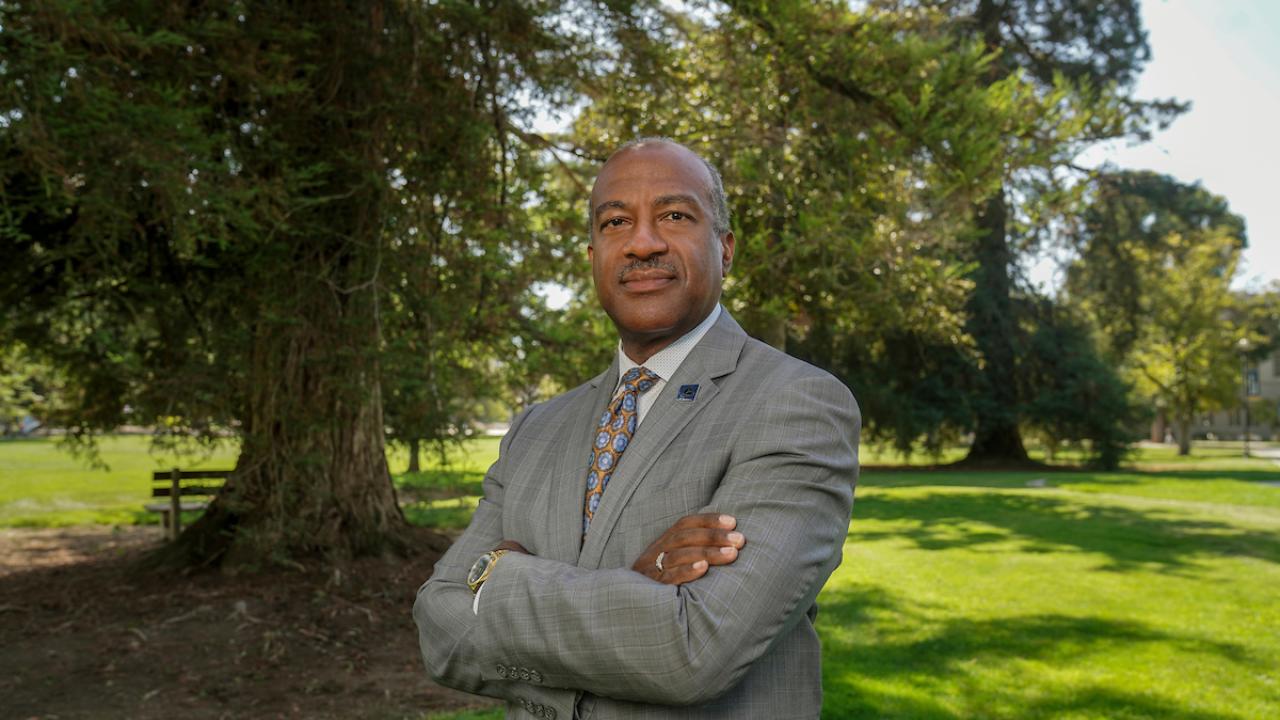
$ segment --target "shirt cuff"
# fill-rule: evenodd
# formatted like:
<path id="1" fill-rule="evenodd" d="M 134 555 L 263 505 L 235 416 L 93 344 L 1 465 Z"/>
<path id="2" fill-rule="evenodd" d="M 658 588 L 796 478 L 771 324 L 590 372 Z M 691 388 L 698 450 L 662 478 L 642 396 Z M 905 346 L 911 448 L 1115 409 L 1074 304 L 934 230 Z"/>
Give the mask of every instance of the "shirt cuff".
<path id="1" fill-rule="evenodd" d="M 484 585 L 482 584 L 477 590 L 473 598 L 472 606 L 473 614 L 478 614 L 478 604 L 480 595 L 483 591 Z"/>

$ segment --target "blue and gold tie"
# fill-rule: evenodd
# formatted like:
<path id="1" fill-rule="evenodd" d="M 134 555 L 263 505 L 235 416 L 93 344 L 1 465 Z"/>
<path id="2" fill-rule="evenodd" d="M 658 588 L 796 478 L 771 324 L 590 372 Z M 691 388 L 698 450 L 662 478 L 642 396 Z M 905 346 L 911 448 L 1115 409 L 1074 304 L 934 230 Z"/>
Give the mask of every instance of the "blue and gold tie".
<path id="1" fill-rule="evenodd" d="M 584 538 L 600 502 L 603 493 L 622 454 L 628 446 L 634 434 L 638 421 L 638 396 L 651 388 L 661 378 L 645 367 L 636 367 L 627 372 L 622 378 L 622 385 L 601 418 L 594 438 L 591 455 L 591 465 L 588 472 L 583 517 L 583 534 Z"/>

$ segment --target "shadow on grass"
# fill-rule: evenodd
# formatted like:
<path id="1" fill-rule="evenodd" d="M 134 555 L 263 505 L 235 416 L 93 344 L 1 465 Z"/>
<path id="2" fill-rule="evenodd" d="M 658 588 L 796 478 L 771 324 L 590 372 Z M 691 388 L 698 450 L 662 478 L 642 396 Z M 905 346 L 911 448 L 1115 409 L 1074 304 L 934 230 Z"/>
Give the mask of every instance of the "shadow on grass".
<path id="1" fill-rule="evenodd" d="M 1145 717 L 1178 720 L 1220 720 L 1231 716 L 1193 711 L 1151 696 L 1126 693 L 1095 685 L 1073 686 L 1045 697 L 1043 685 L 1020 699 L 1022 688 L 995 682 L 981 673 L 1011 662 L 1035 660 L 1062 666 L 1092 655 L 1125 652 L 1136 644 L 1155 643 L 1186 653 L 1215 655 L 1245 667 L 1259 665 L 1240 645 L 1163 632 L 1140 623 L 1052 614 L 1007 618 L 930 620 L 878 588 L 865 586 L 824 592 L 819 627 L 851 629 L 851 633 L 824 632 L 824 686 L 827 696 L 824 717 L 933 718 L 938 720 L 973 717 L 980 708 L 1015 705 L 1006 712 L 991 712 L 992 716 L 1023 717 Z M 933 697 L 954 697 L 954 691 L 938 692 L 940 680 L 964 689 L 963 708 L 950 707 Z M 886 610 L 898 618 L 891 624 L 869 622 L 872 614 Z M 858 629 L 877 626 L 883 628 L 879 634 L 864 638 Z M 918 628 L 933 625 L 938 629 L 922 638 Z M 953 681 L 971 675 L 971 680 Z"/>
<path id="2" fill-rule="evenodd" d="M 1231 480 L 1248 483 L 1280 482 L 1280 466 L 1274 470 L 1177 470 L 1160 471 L 1124 470 L 1113 472 L 1083 472 L 1076 470 L 980 472 L 958 470 L 906 468 L 888 470 L 864 469 L 859 486 L 891 488 L 927 486 L 1016 488 L 1025 487 L 1029 481 L 1043 479 L 1048 486 L 1067 487 L 1077 484 L 1128 486 L 1143 484 L 1156 480 L 1188 480 L 1192 481 Z"/>
<path id="3" fill-rule="evenodd" d="M 872 494 L 855 503 L 851 540 L 909 540 L 922 549 L 976 548 L 985 544 L 1021 541 L 1029 552 L 1079 551 L 1102 555 L 1110 562 L 1102 569 L 1119 570 L 1152 565 L 1165 570 L 1188 568 L 1194 560 L 1207 556 L 1242 556 L 1280 563 L 1280 538 L 1273 533 L 1245 529 L 1221 522 L 1184 519 L 1154 510 L 1139 511 L 1116 506 L 1079 503 L 1056 497 L 1017 493 L 936 493 L 904 497 L 894 494 Z M 909 521 L 884 531 L 859 529 L 859 520 Z M 974 522 L 985 526 L 975 530 Z"/>

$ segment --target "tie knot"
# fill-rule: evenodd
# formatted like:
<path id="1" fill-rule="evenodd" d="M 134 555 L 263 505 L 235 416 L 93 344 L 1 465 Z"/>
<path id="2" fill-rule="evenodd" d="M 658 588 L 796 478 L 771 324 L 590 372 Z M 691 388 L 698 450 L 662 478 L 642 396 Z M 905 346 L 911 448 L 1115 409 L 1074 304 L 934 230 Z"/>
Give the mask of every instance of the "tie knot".
<path id="1" fill-rule="evenodd" d="M 650 389 L 653 385 L 661 379 L 660 377 L 650 370 L 642 366 L 633 368 L 623 375 L 622 379 L 623 389 L 629 391 L 643 393 Z"/>

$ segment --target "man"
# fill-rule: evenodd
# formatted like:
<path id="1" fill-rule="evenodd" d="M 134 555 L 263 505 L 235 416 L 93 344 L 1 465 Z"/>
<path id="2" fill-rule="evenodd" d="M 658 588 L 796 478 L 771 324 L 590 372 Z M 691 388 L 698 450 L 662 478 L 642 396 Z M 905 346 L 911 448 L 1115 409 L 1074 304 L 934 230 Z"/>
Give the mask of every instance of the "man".
<path id="1" fill-rule="evenodd" d="M 857 470 L 858 409 L 848 390 L 832 376 L 749 338 L 717 302 L 736 247 L 722 186 L 715 170 L 687 148 L 662 138 L 627 144 L 604 164 L 591 194 L 589 255 L 599 302 L 617 327 L 621 345 L 611 368 L 587 383 L 526 412 L 514 421 L 484 482 L 484 495 L 467 530 L 441 559 L 413 607 L 425 662 L 438 683 L 508 700 L 507 718 L 816 718 L 821 708 L 820 647 L 813 625 L 816 595 L 838 562 L 850 515 Z"/>

